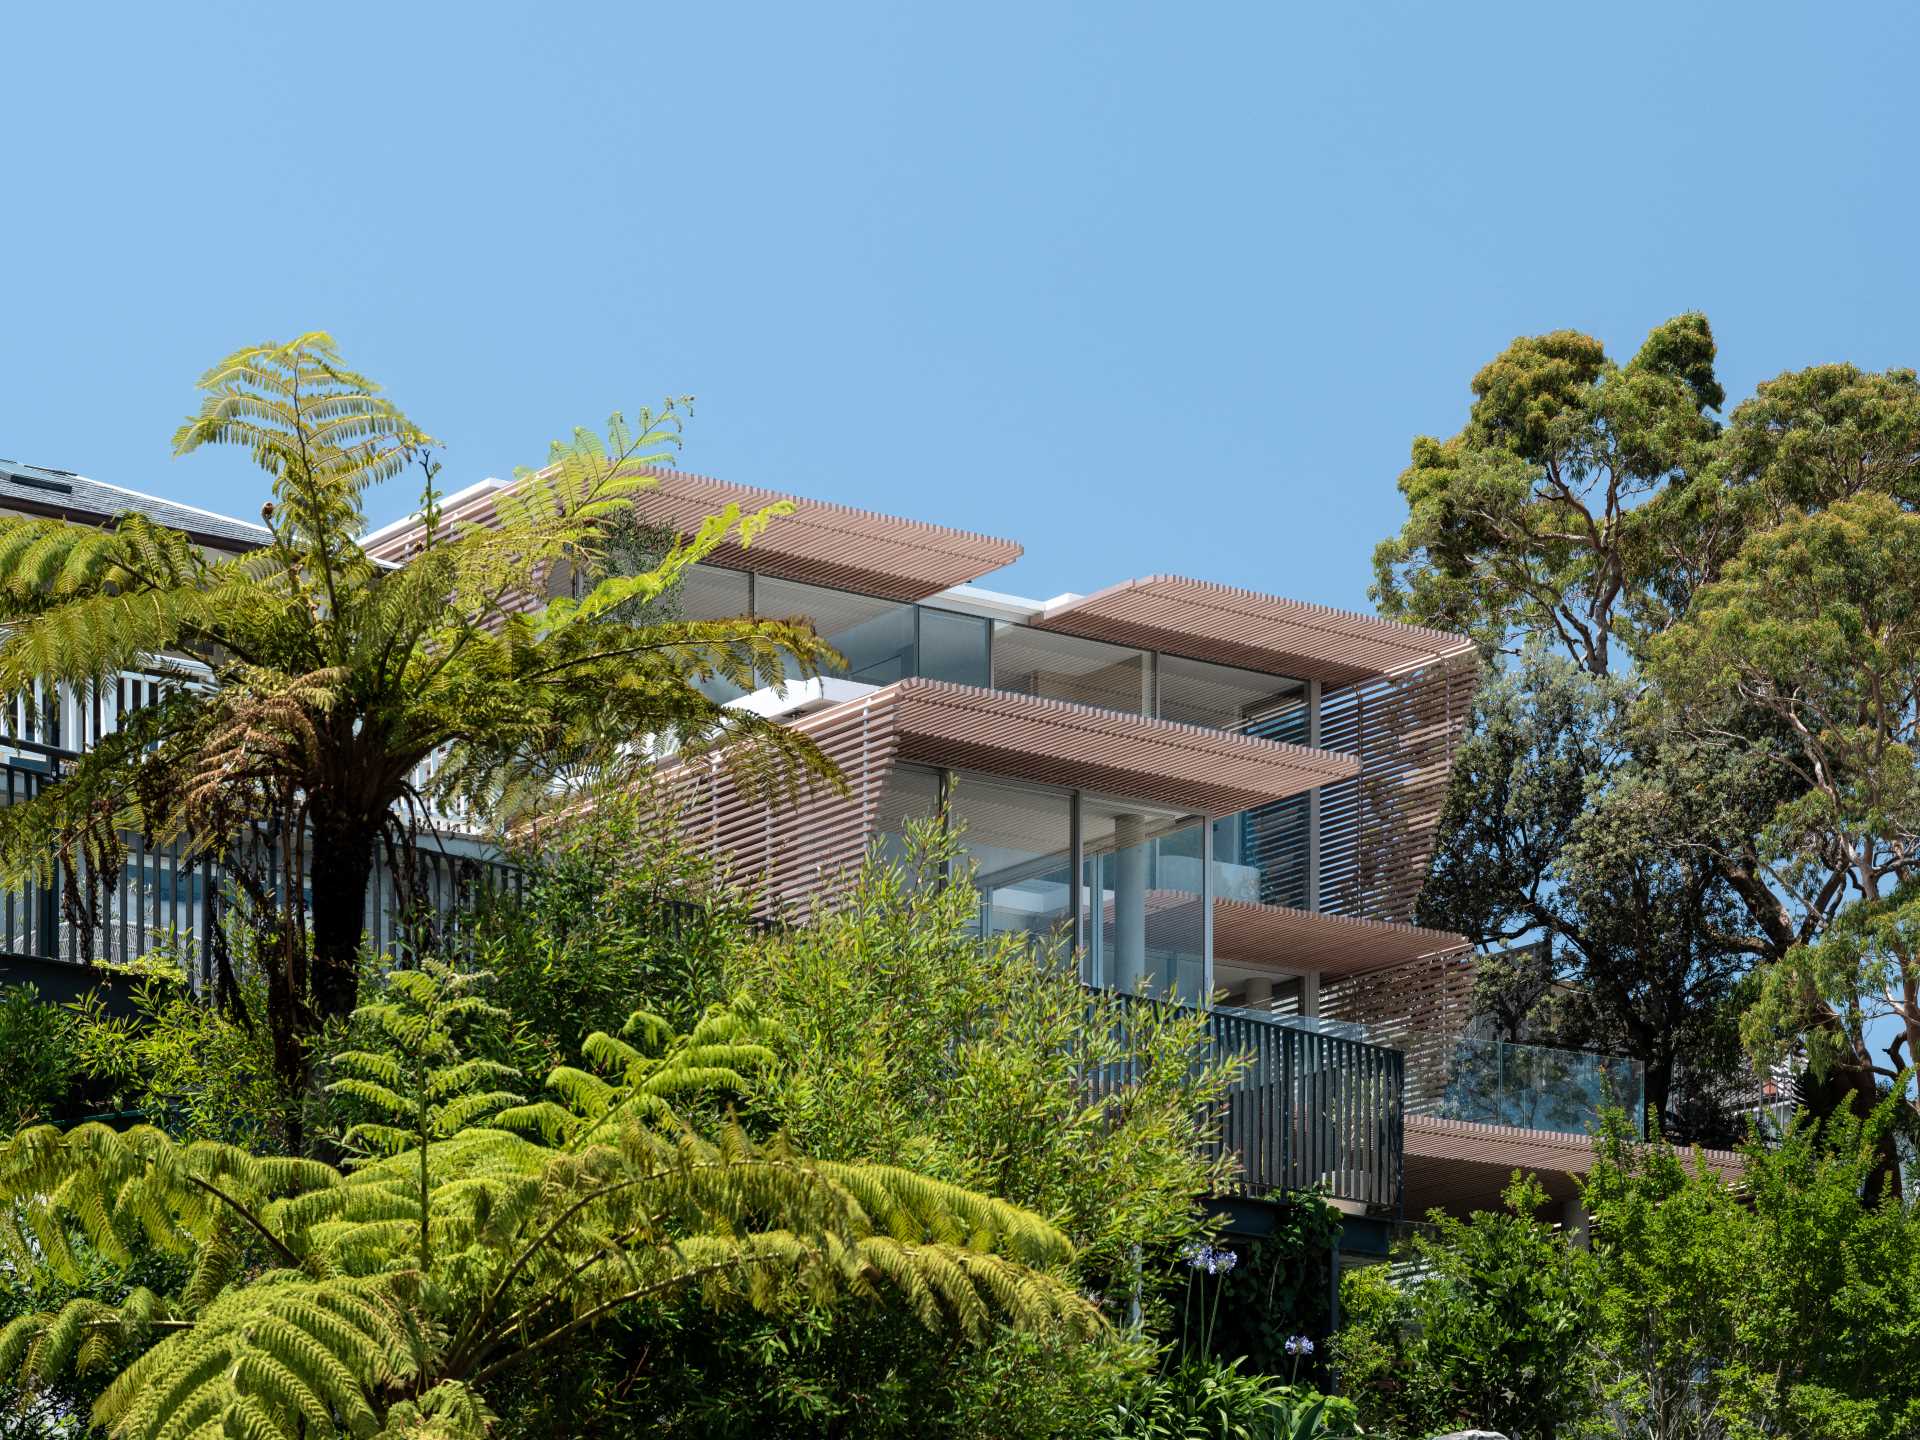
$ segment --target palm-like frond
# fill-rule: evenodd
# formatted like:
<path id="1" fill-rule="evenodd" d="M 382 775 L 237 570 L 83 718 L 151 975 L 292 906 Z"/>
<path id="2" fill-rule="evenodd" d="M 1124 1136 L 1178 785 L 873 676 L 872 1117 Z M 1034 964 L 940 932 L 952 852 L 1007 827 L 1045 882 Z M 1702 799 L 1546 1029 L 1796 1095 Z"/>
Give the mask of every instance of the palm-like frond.
<path id="1" fill-rule="evenodd" d="M 217 1143 L 180 1146 L 150 1127 L 24 1130 L 0 1151 L 0 1235 L 10 1265 L 71 1268 L 77 1241 L 124 1265 L 138 1243 L 193 1257 L 193 1274 L 176 1297 L 133 1291 L 117 1306 L 86 1300 L 0 1329 L 0 1369 L 33 1383 L 102 1365 L 125 1345 L 144 1348 L 104 1392 L 93 1417 L 119 1437 L 222 1433 L 293 1437 L 345 1432 L 476 1440 L 485 1423 L 484 1385 L 497 1374 L 555 1352 L 604 1317 L 683 1294 L 767 1308 L 891 1291 L 928 1324 L 976 1334 L 991 1320 L 1080 1334 L 1099 1322 L 1061 1275 L 1072 1251 L 1057 1229 L 1020 1208 L 894 1167 L 813 1162 L 778 1140 L 757 1144 L 731 1124 L 709 1139 L 690 1130 L 674 1109 L 710 1083 L 736 1094 L 772 1057 L 752 1015 L 715 1011 L 689 1036 L 671 1036 L 655 1017 L 636 1016 L 619 1036 L 594 1036 L 588 1070 L 557 1071 L 546 1106 L 508 1111 L 501 1068 L 465 1053 L 460 1032 L 492 1018 L 476 977 L 432 966 L 398 974 L 356 1020 L 369 1044 L 338 1057 L 339 1087 L 386 1118 L 361 1127 L 362 1158 L 346 1172 L 313 1161 L 267 1160 Z"/>

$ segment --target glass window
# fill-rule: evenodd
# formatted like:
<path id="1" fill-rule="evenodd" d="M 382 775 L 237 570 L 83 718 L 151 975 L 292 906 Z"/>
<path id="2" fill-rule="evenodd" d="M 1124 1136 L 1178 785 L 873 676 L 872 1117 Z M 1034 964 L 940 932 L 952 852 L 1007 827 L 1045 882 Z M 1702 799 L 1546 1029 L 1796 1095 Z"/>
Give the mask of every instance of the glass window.
<path id="1" fill-rule="evenodd" d="M 907 833 L 912 823 L 931 820 L 938 816 L 941 792 L 941 774 L 937 769 L 913 765 L 897 765 L 890 774 L 878 800 L 874 844 L 876 855 L 884 863 L 898 865 L 905 864 L 910 857 Z"/>
<path id="2" fill-rule="evenodd" d="M 918 673 L 929 678 L 980 687 L 991 687 L 992 681 L 989 660 L 990 623 L 987 619 L 923 606 L 919 611 L 919 656 Z"/>
<path id="3" fill-rule="evenodd" d="M 1204 819 L 1132 804 L 1082 797 L 1081 826 L 1084 863 L 1082 882 L 1088 909 L 1082 948 L 1083 977 L 1089 984 L 1198 1002 L 1206 985 L 1205 927 L 1207 896 L 1203 869 Z"/>
<path id="4" fill-rule="evenodd" d="M 748 573 L 697 563 L 683 572 L 679 581 L 650 607 L 647 619 L 692 621 L 743 618 L 751 614 L 750 579 Z"/>
<path id="5" fill-rule="evenodd" d="M 1140 715 L 1149 713 L 1151 674 L 1148 654 L 1144 651 L 1048 632 L 1002 621 L 995 629 L 993 647 L 993 683 L 995 688 Z"/>
<path id="6" fill-rule="evenodd" d="M 805 618 L 843 657 L 845 666 L 829 673 L 875 685 L 886 685 L 915 674 L 914 606 L 765 576 L 756 582 L 755 613 L 768 618 Z"/>
<path id="7" fill-rule="evenodd" d="M 955 778 L 949 796 L 949 812 L 960 834 L 960 844 L 974 868 L 974 882 L 980 893 L 982 933 L 1022 933 L 1040 940 L 1066 937 L 1071 925 L 1073 893 L 1070 857 L 1071 795 L 968 775 Z"/>
<path id="8" fill-rule="evenodd" d="M 747 573 L 699 563 L 684 570 L 678 582 L 645 608 L 636 618 L 642 623 L 672 623 L 745 618 L 751 614 L 751 578 Z M 721 675 L 695 679 L 694 686 L 711 699 L 722 704 L 740 697 L 745 691 Z"/>
<path id="9" fill-rule="evenodd" d="M 1305 683 L 1299 680 L 1164 654 L 1158 658 L 1157 693 L 1159 718 L 1232 731 L 1248 730 L 1258 723 L 1270 728 L 1290 728 L 1297 722 L 1299 743 L 1305 742 Z M 1265 738 L 1294 739 L 1293 735 L 1275 733 Z"/>

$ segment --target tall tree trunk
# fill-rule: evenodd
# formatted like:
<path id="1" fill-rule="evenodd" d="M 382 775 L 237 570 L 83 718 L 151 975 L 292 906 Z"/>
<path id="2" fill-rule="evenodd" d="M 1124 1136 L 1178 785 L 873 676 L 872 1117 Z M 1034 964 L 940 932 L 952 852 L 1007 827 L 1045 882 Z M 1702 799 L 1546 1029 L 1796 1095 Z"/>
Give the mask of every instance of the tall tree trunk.
<path id="1" fill-rule="evenodd" d="M 354 816 L 342 816 L 317 807 L 311 813 L 313 856 L 310 869 L 312 957 L 311 985 L 314 1016 L 319 1023 L 347 1017 L 358 1003 L 359 966 L 366 902 L 372 877 L 379 827 Z"/>

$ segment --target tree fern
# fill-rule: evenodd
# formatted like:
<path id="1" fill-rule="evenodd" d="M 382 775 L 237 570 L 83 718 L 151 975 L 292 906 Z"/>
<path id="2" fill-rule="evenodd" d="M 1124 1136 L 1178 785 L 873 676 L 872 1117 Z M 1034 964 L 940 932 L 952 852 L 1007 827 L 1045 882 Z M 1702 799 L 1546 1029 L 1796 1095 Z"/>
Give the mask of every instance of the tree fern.
<path id="1" fill-rule="evenodd" d="M 890 1166 L 816 1164 L 778 1140 L 758 1143 L 730 1123 L 702 1136 L 681 1115 L 704 1097 L 743 1093 L 771 1056 L 753 1016 L 717 1011 L 686 1037 L 638 1015 L 620 1036 L 593 1036 L 584 1067 L 555 1072 L 545 1101 L 521 1103 L 504 1068 L 469 1054 L 462 1033 L 495 1018 L 475 976 L 432 965 L 391 975 L 381 996 L 356 1013 L 362 1045 L 337 1057 L 336 1091 L 368 1108 L 344 1169 L 207 1143 L 179 1146 L 152 1128 L 26 1129 L 0 1151 L 1 1239 L 14 1266 L 62 1268 L 79 1242 L 124 1265 L 138 1244 L 193 1257 L 190 1279 L 172 1296 L 133 1290 L 117 1306 L 79 1300 L 56 1312 L 21 1317 L 0 1330 L 0 1368 L 35 1383 L 100 1366 L 131 1344 L 141 1352 L 102 1393 L 93 1418 L 117 1437 L 381 1435 L 460 1440 L 483 1433 L 487 1384 L 515 1368 L 560 1353 L 572 1338 L 611 1316 L 688 1295 L 771 1310 L 893 1293 L 928 1325 L 977 1335 L 993 1320 L 1072 1334 L 1097 1326 L 1095 1314 L 1062 1277 L 1071 1247 L 1053 1226 L 1020 1208 Z"/>
<path id="2" fill-rule="evenodd" d="M 275 941 L 272 1025 L 286 1081 L 304 1079 L 306 1035 L 355 1006 L 364 901 L 379 845 L 401 843 L 407 818 L 431 802 L 508 818 L 559 784 L 609 776 L 646 762 L 635 737 L 655 737 L 651 751 L 716 751 L 747 781 L 775 790 L 837 778 L 806 737 L 708 699 L 699 686 L 717 678 L 750 688 L 813 672 L 831 653 L 805 626 L 749 620 L 656 624 L 647 607 L 722 542 L 748 543 L 783 510 L 724 511 L 681 539 L 644 575 L 601 576 L 608 528 L 624 519 L 679 440 L 680 402 L 556 443 L 546 467 L 497 499 L 497 526 L 441 525 L 430 439 L 368 378 L 346 367 L 328 335 L 238 350 L 201 378 L 202 404 L 173 437 L 177 453 L 220 444 L 243 447 L 270 479 L 269 544 L 244 556 L 212 559 L 185 535 L 130 514 L 109 531 L 44 519 L 0 518 L 0 695 L 47 680 L 91 690 L 128 668 L 156 669 L 179 682 L 166 702 L 129 720 L 127 734 L 74 763 L 65 779 L 0 818 L 0 877 L 44 876 L 56 861 L 111 876 L 131 831 L 222 857 L 257 903 L 275 907 L 261 928 Z M 428 524 L 419 550 L 400 568 L 375 563 L 362 548 L 364 492 L 413 468 L 422 475 Z M 584 594 L 541 603 L 561 569 L 590 579 Z M 429 795 L 414 787 L 416 770 L 433 755 L 445 760 Z M 310 876 L 252 874 L 270 854 Z M 309 889 L 310 906 L 277 902 Z"/>

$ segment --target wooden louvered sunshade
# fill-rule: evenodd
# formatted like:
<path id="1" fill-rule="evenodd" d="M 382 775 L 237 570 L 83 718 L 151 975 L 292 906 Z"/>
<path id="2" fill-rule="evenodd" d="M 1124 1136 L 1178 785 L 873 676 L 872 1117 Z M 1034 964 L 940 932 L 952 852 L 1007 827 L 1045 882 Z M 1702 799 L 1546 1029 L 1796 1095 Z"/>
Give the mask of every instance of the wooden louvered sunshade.
<path id="1" fill-rule="evenodd" d="M 1023 547 L 1013 541 L 776 492 L 686 472 L 654 468 L 648 472 L 657 483 L 639 495 L 635 505 L 642 520 L 675 533 L 687 534 L 731 503 L 751 513 L 782 502 L 793 507 L 792 513 L 775 519 L 745 551 L 735 544 L 724 545 L 709 558 L 714 564 L 901 601 L 918 601 L 949 587 L 973 581 L 1018 559 Z M 448 508 L 443 523 L 489 524 L 501 489 L 483 492 Z M 385 532 L 371 548 L 377 559 L 402 560 L 419 541 L 418 524 Z"/>
<path id="2" fill-rule="evenodd" d="M 1401 964 L 1430 954 L 1457 952 L 1468 943 L 1458 935 L 1402 923 L 1311 912 L 1284 906 L 1221 898 L 1214 902 L 1214 954 L 1217 962 L 1246 967 L 1317 971 L 1324 975 L 1339 975 Z"/>
<path id="3" fill-rule="evenodd" d="M 1222 816 L 1352 776 L 1359 766 L 1355 758 L 1169 721 L 1148 719 L 1066 702 L 912 678 L 795 722 L 838 766 L 848 786 L 844 795 L 820 788 L 789 804 L 771 804 L 734 786 L 716 763 L 704 762 L 674 771 L 688 833 L 732 859 L 739 874 L 757 885 L 765 908 L 794 915 L 827 902 L 861 858 L 877 826 L 881 798 L 896 763 L 908 762 L 981 772 L 1012 780 L 1079 788 L 1208 817 Z"/>
<path id="4" fill-rule="evenodd" d="M 1405 1119 L 1405 1213 L 1409 1219 L 1423 1218 L 1428 1210 L 1437 1208 L 1463 1215 L 1475 1210 L 1499 1210 L 1501 1196 L 1517 1170 L 1534 1173 L 1552 1198 L 1565 1201 L 1579 1195 L 1574 1177 L 1588 1173 L 1597 1157 L 1591 1137 L 1408 1113 Z M 1700 1148 L 1696 1153 L 1703 1163 L 1726 1179 L 1737 1180 L 1745 1164 L 1736 1152 Z"/>
<path id="5" fill-rule="evenodd" d="M 901 758 L 1043 784 L 1079 788 L 1217 818 L 1358 774 L 1357 758 L 1183 723 L 1134 716 L 1081 704 L 916 678 L 881 689 L 859 703 L 897 708 Z"/>
<path id="6" fill-rule="evenodd" d="M 1471 642 L 1457 635 L 1184 577 L 1157 576 L 1134 580 L 1051 606 L 1029 623 L 1039 628 L 1264 672 L 1341 685 L 1399 672 L 1470 650 Z"/>

